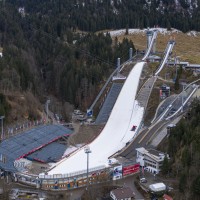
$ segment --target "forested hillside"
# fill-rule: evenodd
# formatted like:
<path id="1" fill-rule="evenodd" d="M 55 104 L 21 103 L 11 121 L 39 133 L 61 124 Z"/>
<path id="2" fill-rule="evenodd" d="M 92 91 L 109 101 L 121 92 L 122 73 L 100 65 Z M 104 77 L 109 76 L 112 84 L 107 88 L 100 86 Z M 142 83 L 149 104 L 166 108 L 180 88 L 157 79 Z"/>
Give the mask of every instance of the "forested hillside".
<path id="1" fill-rule="evenodd" d="M 196 99 L 192 104 L 191 108 L 185 116 L 180 122 L 177 126 L 171 129 L 169 138 L 168 139 L 167 145 L 162 147 L 169 153 L 170 157 L 170 163 L 166 162 L 163 166 L 163 174 L 170 174 L 171 177 L 179 179 L 179 187 L 178 185 L 179 192 L 177 195 L 176 199 L 199 199 L 200 195 L 200 168 L 199 170 L 200 162 L 200 101 Z"/>
<path id="2" fill-rule="evenodd" d="M 53 0 L 49 1 L 43 0 L 8 0 L 5 2 L 10 2 L 13 6 L 24 7 L 31 20 L 35 20 L 38 26 L 42 20 L 46 26 L 46 31 L 62 36 L 66 29 L 70 28 L 74 30 L 78 29 L 86 31 L 92 31 L 92 32 L 104 29 L 118 29 L 127 27 L 134 28 L 143 28 L 157 26 L 170 28 L 171 27 L 179 29 L 185 32 L 191 30 L 200 30 L 200 0 L 121 0 Z"/>
<path id="3" fill-rule="evenodd" d="M 128 50 L 131 46 L 135 52 L 133 43 L 125 39 L 120 44 L 116 39 L 113 43 L 109 34 L 105 35 L 101 34 L 73 32 L 67 23 L 64 29 L 58 23 L 64 23 L 64 18 L 55 17 L 57 12 L 57 7 L 52 7 L 53 2 L 45 3 L 45 9 L 50 7 L 53 10 L 43 10 L 44 2 L 28 1 L 6 1 L 5 4 L 1 1 L 0 24 L 0 45 L 3 49 L 3 56 L 0 60 L 0 90 L 2 94 L 7 95 L 18 91 L 22 93 L 27 91 L 31 92 L 40 99 L 45 99 L 49 95 L 54 95 L 62 101 L 66 101 L 80 108 L 85 109 L 89 106 L 97 94 L 102 83 L 108 77 L 110 73 L 116 66 L 117 57 L 121 57 L 122 61 L 128 59 Z M 18 12 L 18 8 L 17 4 L 21 2 L 30 6 L 25 9 L 27 13 Z M 4 109 L 3 107 L 1 115 L 5 115 Z M 41 11 L 38 10 L 40 5 Z"/>
<path id="4" fill-rule="evenodd" d="M 30 92 L 35 96 L 44 102 L 48 95 L 53 95 L 63 101 L 66 101 L 80 108 L 86 109 L 95 97 L 106 78 L 115 67 L 117 57 L 120 57 L 122 62 L 128 57 L 128 50 L 131 46 L 135 51 L 134 44 L 126 39 L 120 44 L 116 38 L 113 42 L 109 34 L 95 34 L 96 31 L 108 29 L 133 28 L 143 28 L 157 26 L 178 28 L 184 32 L 193 29 L 200 30 L 199 4 L 199 0 L 186 1 L 182 0 L 176 1 L 172 0 L 168 1 L 152 0 L 137 0 L 133 1 L 125 0 L 52 0 L 48 1 L 44 0 L 2 0 L 0 3 L 0 49 L 3 49 L 3 58 L 0 59 L 0 90 L 3 95 L 10 94 L 14 92 Z M 3 110 L 7 111 L 13 108 L 2 104 Z"/>
<path id="5" fill-rule="evenodd" d="M 10 121 L 18 119 L 26 114 L 29 118 L 34 119 L 38 117 L 36 111 L 37 100 L 44 103 L 49 95 L 56 96 L 61 102 L 68 102 L 84 110 L 92 103 L 102 85 L 111 72 L 116 66 L 116 61 L 119 56 L 122 62 L 128 59 L 128 50 L 131 46 L 135 52 L 134 44 L 126 38 L 119 44 L 117 37 L 113 42 L 109 34 L 96 33 L 97 31 L 109 29 L 134 28 L 144 28 L 157 26 L 169 28 L 176 28 L 184 32 L 191 30 L 195 30 L 200 31 L 200 0 L 81 0 L 0 0 L 0 50 L 3 49 L 3 58 L 0 57 L 0 116 L 6 116 L 5 120 L 11 117 Z M 179 188 L 182 199 L 192 197 L 198 199 L 200 194 L 200 101 L 195 101 L 191 110 L 176 128 L 172 129 L 165 150 L 169 153 L 171 158 L 170 163 L 165 164 L 163 172 L 172 176 L 180 179 Z M 20 114 L 21 108 L 17 109 L 13 115 L 10 114 L 11 110 L 19 104 L 27 110 Z M 17 93 L 19 100 L 15 102 Z"/>

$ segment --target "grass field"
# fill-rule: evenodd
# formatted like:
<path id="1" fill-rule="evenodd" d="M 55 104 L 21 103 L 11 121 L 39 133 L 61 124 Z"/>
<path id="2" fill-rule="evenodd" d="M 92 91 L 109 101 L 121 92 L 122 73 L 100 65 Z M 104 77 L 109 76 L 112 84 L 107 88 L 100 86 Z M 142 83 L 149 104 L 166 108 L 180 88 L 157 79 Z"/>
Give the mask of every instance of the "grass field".
<path id="1" fill-rule="evenodd" d="M 168 42 L 171 39 L 175 39 L 176 43 L 173 49 L 171 58 L 175 56 L 179 57 L 179 61 L 187 61 L 192 64 L 200 64 L 200 33 L 195 36 L 190 36 L 184 33 L 178 32 L 179 33 L 167 34 L 158 34 L 156 41 L 156 51 L 162 53 L 164 52 Z M 147 108 L 147 111 L 145 115 L 145 124 L 148 125 L 152 119 L 154 115 L 156 109 L 161 100 L 159 98 L 159 89 L 162 84 L 166 84 L 171 87 L 171 94 L 178 93 L 182 90 L 182 87 L 180 86 L 179 90 L 174 91 L 174 84 L 172 81 L 175 76 L 176 68 L 172 67 L 166 67 L 160 72 L 159 76 L 163 78 L 163 80 L 157 80 L 154 88 L 150 97 Z M 147 38 L 145 33 L 136 34 L 124 35 L 117 36 L 120 43 L 125 37 L 130 40 L 134 43 L 136 49 L 145 50 L 147 42 Z M 193 75 L 192 71 L 183 70 L 180 77 L 180 80 L 184 80 L 189 83 L 197 79 L 198 78 Z M 147 67 L 150 73 L 151 71 L 155 71 L 159 64 L 160 63 L 148 63 Z"/>
<path id="2" fill-rule="evenodd" d="M 164 34 L 160 34 L 160 32 L 157 36 L 156 45 L 156 51 L 160 52 L 164 52 L 165 49 L 168 41 L 172 38 L 175 39 L 176 43 L 173 50 L 173 55 L 174 55 L 178 56 L 181 61 L 187 61 L 191 63 L 192 64 L 200 64 L 200 34 L 197 34 L 197 36 L 189 36 L 186 34 L 182 33 Z M 135 48 L 140 50 L 144 50 L 146 49 L 146 45 L 147 39 L 145 33 L 140 33 L 142 34 L 137 34 L 125 35 L 117 36 L 119 41 L 122 41 L 124 37 L 128 38 L 130 40 L 134 42 Z"/>

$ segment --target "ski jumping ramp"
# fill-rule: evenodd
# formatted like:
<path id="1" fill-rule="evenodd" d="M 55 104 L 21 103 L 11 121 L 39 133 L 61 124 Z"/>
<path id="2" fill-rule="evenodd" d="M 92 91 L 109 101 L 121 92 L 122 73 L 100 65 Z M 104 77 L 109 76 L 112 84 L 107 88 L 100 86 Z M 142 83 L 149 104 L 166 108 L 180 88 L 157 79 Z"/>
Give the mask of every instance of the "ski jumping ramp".
<path id="1" fill-rule="evenodd" d="M 100 134 L 92 143 L 88 144 L 91 151 L 89 158 L 89 171 L 92 171 L 92 169 L 101 167 L 104 168 L 108 166 L 108 158 L 115 153 L 124 147 L 128 141 L 130 141 L 135 135 L 138 129 L 143 117 L 144 111 L 143 107 L 139 106 L 138 101 L 135 100 L 138 88 L 140 78 L 145 62 L 139 62 L 133 68 L 124 84 L 120 93 L 113 108 L 107 123 L 104 128 Z M 81 148 L 72 155 L 68 157 L 61 160 L 60 162 L 56 163 L 48 173 L 48 175 L 63 174 L 67 174 L 71 173 L 84 171 L 87 167 L 87 156 L 83 148 Z"/>

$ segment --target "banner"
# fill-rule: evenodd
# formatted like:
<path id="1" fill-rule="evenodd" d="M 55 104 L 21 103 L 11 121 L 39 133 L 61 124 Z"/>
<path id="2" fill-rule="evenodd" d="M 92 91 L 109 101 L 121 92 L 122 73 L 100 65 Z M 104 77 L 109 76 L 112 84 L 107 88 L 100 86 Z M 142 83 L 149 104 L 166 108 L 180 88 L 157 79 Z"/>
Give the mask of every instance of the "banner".
<path id="1" fill-rule="evenodd" d="M 113 180 L 120 179 L 122 178 L 122 165 L 120 165 L 115 167 L 114 166 L 113 173 Z"/>
<path id="2" fill-rule="evenodd" d="M 160 88 L 160 97 L 162 97 L 162 90 Z"/>
<path id="3" fill-rule="evenodd" d="M 136 173 L 140 171 L 140 164 L 136 164 L 134 165 L 123 167 L 123 176 L 126 176 L 127 175 Z"/>
<path id="4" fill-rule="evenodd" d="M 93 115 L 93 111 L 89 109 L 87 111 L 87 115 L 88 117 L 92 117 Z"/>

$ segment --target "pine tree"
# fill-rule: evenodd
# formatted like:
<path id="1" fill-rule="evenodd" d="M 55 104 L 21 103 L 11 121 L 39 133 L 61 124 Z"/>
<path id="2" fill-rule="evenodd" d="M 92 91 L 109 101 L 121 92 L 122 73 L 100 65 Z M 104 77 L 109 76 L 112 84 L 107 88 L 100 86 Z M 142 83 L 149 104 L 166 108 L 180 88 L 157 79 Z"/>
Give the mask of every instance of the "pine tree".
<path id="1" fill-rule="evenodd" d="M 179 181 L 179 191 L 182 193 L 184 193 L 186 186 L 187 182 L 187 178 L 185 173 L 183 173 L 180 178 Z"/>
<path id="2" fill-rule="evenodd" d="M 193 181 L 192 186 L 192 190 L 195 195 L 200 195 L 200 175 Z"/>
<path id="3" fill-rule="evenodd" d="M 163 175 L 167 175 L 169 172 L 169 162 L 167 156 L 165 155 L 161 169 Z"/>

